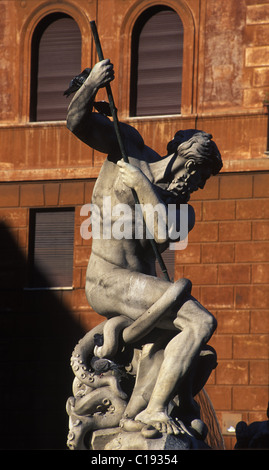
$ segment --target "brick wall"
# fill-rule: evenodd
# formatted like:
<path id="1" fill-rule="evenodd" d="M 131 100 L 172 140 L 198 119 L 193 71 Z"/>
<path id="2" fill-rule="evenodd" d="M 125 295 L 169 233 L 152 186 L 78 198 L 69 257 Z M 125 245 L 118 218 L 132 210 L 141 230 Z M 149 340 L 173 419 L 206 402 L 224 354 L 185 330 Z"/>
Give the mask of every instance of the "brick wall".
<path id="1" fill-rule="evenodd" d="M 86 267 L 90 251 L 89 243 L 82 240 L 80 233 L 80 209 L 82 204 L 90 201 L 93 181 L 58 181 L 60 182 L 10 183 L 0 185 L 0 270 L 1 291 L 0 312 L 0 369 L 1 387 L 0 392 L 2 407 L 1 412 L 0 449 L 65 449 L 68 430 L 68 417 L 65 410 L 66 399 L 72 394 L 73 375 L 69 362 L 73 348 L 78 340 L 101 320 L 100 316 L 92 312 L 86 300 L 84 291 Z M 29 218 L 30 208 L 75 207 L 74 265 L 73 270 L 73 288 L 69 290 L 25 290 L 27 285 Z"/>
<path id="2" fill-rule="evenodd" d="M 218 366 L 210 378 L 206 388 L 213 403 L 223 430 L 227 415 L 245 420 L 249 423 L 266 419 L 266 411 L 268 403 L 269 315 L 269 207 L 268 203 L 269 191 L 269 173 L 258 173 L 222 174 L 210 180 L 205 189 L 194 194 L 192 199 L 196 214 L 196 226 L 189 235 L 189 243 L 186 250 L 177 252 L 176 276 L 189 277 L 193 283 L 193 293 L 218 319 L 218 329 L 209 343 L 216 349 L 218 356 Z M 226 448 L 233 448 L 235 441 L 234 437 L 225 436 Z"/>
<path id="3" fill-rule="evenodd" d="M 38 446 L 61 448 L 65 446 L 67 422 L 64 406 L 66 398 L 71 394 L 72 375 L 69 366 L 69 358 L 76 341 L 103 319 L 88 306 L 85 294 L 85 273 L 90 251 L 91 242 L 80 238 L 80 224 L 85 218 L 80 216 L 81 205 L 90 201 L 94 180 L 88 181 L 65 181 L 1 184 L 0 189 L 1 211 L 1 265 L 0 270 L 1 288 L 0 343 L 2 351 L 1 360 L 1 374 L 3 381 L 4 422 L 11 423 L 16 415 L 16 431 L 10 423 L 1 441 L 4 449 L 14 444 L 19 434 L 23 435 L 18 446 L 27 448 L 29 435 L 33 446 L 32 422 L 38 420 L 35 424 L 35 438 Z M 189 235 L 189 243 L 186 250 L 176 252 L 175 279 L 184 276 L 190 278 L 193 284 L 193 295 L 215 315 L 218 321 L 218 328 L 210 342 L 218 353 L 218 367 L 212 374 L 206 387 L 215 409 L 223 431 L 228 417 L 249 422 L 265 420 L 268 400 L 269 261 L 269 173 L 251 173 L 221 174 L 209 180 L 205 189 L 194 194 L 191 200 L 196 212 L 196 226 Z M 52 292 L 42 291 L 26 291 L 29 220 L 29 210 L 34 207 L 75 207 L 75 222 L 73 290 Z M 34 405 L 30 413 L 27 409 L 29 390 L 34 395 Z M 226 448 L 234 448 L 235 437 L 225 436 Z M 58 423 L 51 431 L 51 424 L 57 415 Z"/>
<path id="4" fill-rule="evenodd" d="M 1 203 L 0 216 L 0 220 L 2 224 L 2 229 L 8 230 L 10 235 L 18 245 L 20 252 L 25 258 L 25 263 L 22 268 L 22 278 L 20 286 L 22 288 L 27 287 L 27 268 L 29 225 L 29 213 L 31 208 L 54 208 L 75 207 L 74 255 L 73 284 L 73 289 L 69 292 L 63 293 L 64 301 L 73 314 L 78 316 L 77 321 L 88 329 L 93 327 L 100 318 L 99 316 L 93 319 L 93 317 L 84 324 L 86 313 L 89 309 L 84 293 L 85 279 L 85 274 L 90 252 L 91 240 L 83 240 L 80 234 L 80 225 L 84 219 L 80 215 L 81 206 L 86 203 L 90 202 L 95 179 L 87 182 L 81 181 L 69 181 L 33 183 L 9 183 L 0 185 L 0 199 Z M 2 273 L 3 280 L 2 287 L 9 287 L 10 286 L 7 276 L 6 265 L 5 269 Z M 8 262 L 9 264 L 12 257 L 16 253 L 7 253 Z M 13 275 L 14 265 L 11 263 L 10 267 L 11 275 Z"/>
<path id="5" fill-rule="evenodd" d="M 269 68 L 267 59 L 269 50 L 268 43 L 268 29 L 269 15 L 268 2 L 251 1 L 249 5 L 247 5 L 246 12 L 245 42 L 246 46 L 245 55 L 245 68 L 244 72 L 245 84 L 243 98 L 244 106 L 249 107 L 256 107 L 266 98 L 268 98 L 268 86 Z"/>
<path id="6" fill-rule="evenodd" d="M 188 0 L 181 2 L 171 0 L 167 2 L 184 20 L 186 50 L 184 54 L 184 115 L 142 119 L 129 119 L 129 93 L 132 27 L 142 10 L 159 1 L 106 0 L 54 1 L 57 9 L 73 16 L 80 28 L 83 40 L 81 69 L 95 63 L 95 48 L 91 46 L 91 33 L 88 18 L 96 18 L 105 55 L 111 58 L 116 70 L 113 92 L 121 118 L 138 128 L 148 145 L 163 155 L 167 141 L 177 130 L 196 127 L 212 133 L 224 159 L 224 173 L 209 181 L 205 189 L 193 195 L 192 200 L 196 210 L 196 226 L 190 235 L 188 249 L 177 253 L 176 277 L 185 276 L 192 280 L 194 295 L 218 318 L 218 329 L 211 342 L 218 352 L 219 366 L 210 378 L 207 388 L 223 428 L 229 417 L 241 417 L 248 422 L 264 419 L 268 396 L 268 250 L 269 223 L 268 218 L 268 158 L 264 155 L 267 139 L 267 117 L 262 103 L 269 91 L 268 78 L 269 3 L 264 0 L 248 0 L 219 2 Z M 63 405 L 69 393 L 73 377 L 68 363 L 71 352 L 77 339 L 102 319 L 89 308 L 84 294 L 85 272 L 90 250 L 90 242 L 80 238 L 80 206 L 89 201 L 94 179 L 98 175 L 104 155 L 91 150 L 68 132 L 64 122 L 29 123 L 31 35 L 38 22 L 51 11 L 51 3 L 38 0 L 34 2 L 1 0 L 0 33 L 5 60 L 1 69 L 0 118 L 1 147 L 0 226 L 0 278 L 1 282 L 0 347 L 2 420 L 0 446 L 4 448 L 27 448 L 30 439 L 32 448 L 61 448 L 65 446 L 67 418 Z M 30 207 L 75 207 L 75 227 L 73 289 L 66 291 L 26 291 L 29 220 Z M 227 447 L 233 446 L 234 438 L 226 437 Z"/>

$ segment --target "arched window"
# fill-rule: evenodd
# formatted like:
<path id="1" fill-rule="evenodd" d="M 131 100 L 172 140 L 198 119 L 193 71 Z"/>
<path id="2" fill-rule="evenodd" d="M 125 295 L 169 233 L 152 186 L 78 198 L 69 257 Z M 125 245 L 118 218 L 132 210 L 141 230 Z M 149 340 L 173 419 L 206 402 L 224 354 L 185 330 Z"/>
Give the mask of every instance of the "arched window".
<path id="1" fill-rule="evenodd" d="M 181 111 L 181 97 L 182 75 L 183 49 L 183 25 L 181 20 L 177 13 L 170 8 L 163 6 L 156 6 L 148 9 L 137 20 L 134 27 L 132 37 L 132 51 L 130 113 L 133 116 L 179 114 Z"/>
<path id="2" fill-rule="evenodd" d="M 30 120 L 35 121 L 62 120 L 66 119 L 67 108 L 70 101 L 63 96 L 63 92 L 67 89 L 71 78 L 81 72 L 81 34 L 78 26 L 74 19 L 65 14 L 59 13 L 48 15 L 40 21 L 34 32 L 32 41 L 31 82 Z"/>

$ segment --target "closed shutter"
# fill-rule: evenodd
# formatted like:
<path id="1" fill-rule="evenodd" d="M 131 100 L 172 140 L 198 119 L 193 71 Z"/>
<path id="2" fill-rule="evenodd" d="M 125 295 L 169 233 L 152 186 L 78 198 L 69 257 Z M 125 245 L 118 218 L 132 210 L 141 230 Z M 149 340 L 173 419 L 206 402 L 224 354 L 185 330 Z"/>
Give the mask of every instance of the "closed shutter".
<path id="1" fill-rule="evenodd" d="M 37 28 L 36 32 L 33 38 L 32 77 L 32 87 L 31 120 L 42 121 L 65 120 L 66 118 L 68 105 L 71 97 L 68 99 L 62 94 L 68 87 L 70 80 L 81 72 L 81 34 L 78 26 L 74 20 L 66 15 L 49 15 Z"/>
<path id="2" fill-rule="evenodd" d="M 177 114 L 181 112 L 181 97 L 182 75 L 183 49 L 183 26 L 181 20 L 175 11 L 168 9 L 156 12 L 152 9 L 153 13 L 146 22 L 140 23 L 140 27 L 134 28 L 133 45 L 133 58 L 134 62 L 132 71 L 133 77 L 132 79 L 136 81 L 136 91 L 134 84 L 131 87 L 131 109 L 131 114 L 139 116 L 148 115 L 156 115 Z"/>
<path id="3" fill-rule="evenodd" d="M 31 214 L 30 227 L 31 231 L 29 252 L 30 260 L 30 287 L 68 287 L 72 286 L 73 278 L 73 255 L 74 233 L 74 209 L 67 209 L 65 210 L 34 210 Z"/>

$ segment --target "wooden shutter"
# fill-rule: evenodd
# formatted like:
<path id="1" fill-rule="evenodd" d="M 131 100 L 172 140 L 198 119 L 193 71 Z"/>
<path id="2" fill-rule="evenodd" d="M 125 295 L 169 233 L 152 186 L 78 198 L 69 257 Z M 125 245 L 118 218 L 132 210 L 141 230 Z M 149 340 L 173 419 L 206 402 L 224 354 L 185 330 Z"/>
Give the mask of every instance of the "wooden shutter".
<path id="1" fill-rule="evenodd" d="M 183 27 L 182 22 L 176 12 L 170 9 L 154 12 L 140 28 L 139 35 L 136 31 L 132 40 L 136 43 L 133 47 L 133 51 L 136 70 L 133 69 L 132 73 L 136 80 L 136 91 L 132 85 L 131 93 L 134 93 L 136 104 L 132 104 L 134 100 L 131 97 L 131 106 L 134 108 L 132 114 L 139 116 L 148 115 L 155 115 L 176 114 L 181 112 L 181 96 L 182 74 L 183 48 Z M 137 56 L 134 50 L 135 46 L 137 49 Z"/>
<path id="2" fill-rule="evenodd" d="M 30 223 L 31 233 L 29 252 L 30 256 L 30 287 L 65 287 L 72 286 L 73 276 L 73 255 L 74 233 L 74 209 L 67 209 L 65 210 L 34 210 L 31 214 L 31 219 Z"/>
<path id="3" fill-rule="evenodd" d="M 39 26 L 33 38 L 33 56 L 32 63 L 33 67 L 32 74 L 32 88 L 31 119 L 39 121 L 65 120 L 68 106 L 71 97 L 68 99 L 62 94 L 68 87 L 70 80 L 81 72 L 81 36 L 79 28 L 74 20 L 66 15 L 49 15 Z"/>

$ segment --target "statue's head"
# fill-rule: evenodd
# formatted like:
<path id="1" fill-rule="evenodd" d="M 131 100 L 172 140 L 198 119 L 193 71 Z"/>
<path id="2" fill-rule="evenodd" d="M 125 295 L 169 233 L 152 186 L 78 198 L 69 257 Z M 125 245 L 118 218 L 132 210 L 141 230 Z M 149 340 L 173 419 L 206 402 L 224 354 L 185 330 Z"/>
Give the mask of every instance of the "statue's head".
<path id="1" fill-rule="evenodd" d="M 167 149 L 169 155 L 176 152 L 178 157 L 182 157 L 193 164 L 195 166 L 202 165 L 210 169 L 212 175 L 217 175 L 223 166 L 221 156 L 216 144 L 212 139 L 212 135 L 200 130 L 189 129 L 187 130 L 181 130 L 176 133 L 172 141 L 168 142 Z"/>
<path id="2" fill-rule="evenodd" d="M 223 165 L 220 153 L 215 143 L 212 139 L 212 135 L 202 131 L 190 129 L 188 130 L 178 131 L 175 135 L 172 141 L 169 142 L 167 146 L 168 154 L 175 154 L 171 162 L 171 168 L 175 169 L 173 179 L 170 183 L 168 190 L 179 194 L 187 199 L 191 193 L 199 188 L 203 188 L 207 180 L 210 176 L 218 174 Z"/>

